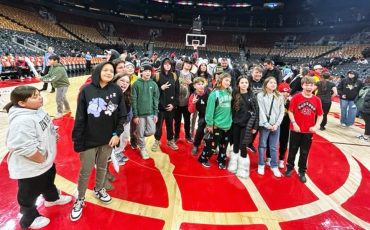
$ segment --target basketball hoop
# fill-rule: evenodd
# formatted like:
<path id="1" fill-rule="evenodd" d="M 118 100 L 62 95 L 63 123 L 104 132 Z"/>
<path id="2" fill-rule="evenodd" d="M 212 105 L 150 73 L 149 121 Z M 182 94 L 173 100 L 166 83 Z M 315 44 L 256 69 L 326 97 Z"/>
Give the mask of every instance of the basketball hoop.
<path id="1" fill-rule="evenodd" d="M 199 44 L 192 44 L 192 45 L 194 49 L 194 51 L 197 51 L 198 49 Z"/>

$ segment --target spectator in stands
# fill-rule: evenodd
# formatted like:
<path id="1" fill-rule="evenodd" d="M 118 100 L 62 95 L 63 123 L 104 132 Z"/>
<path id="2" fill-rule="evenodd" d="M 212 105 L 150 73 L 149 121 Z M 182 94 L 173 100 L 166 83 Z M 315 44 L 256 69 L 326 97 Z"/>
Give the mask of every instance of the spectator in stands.
<path id="1" fill-rule="evenodd" d="M 49 57 L 53 55 L 57 55 L 54 52 L 54 48 L 52 47 L 48 47 L 48 51 L 45 54 L 43 60 L 42 72 L 41 74 L 42 76 L 48 74 L 48 73 L 50 66 L 48 63 Z M 42 91 L 47 90 L 48 83 L 46 82 L 44 82 L 43 87 L 38 91 Z M 52 91 L 51 89 L 50 93 L 54 93 L 55 91 L 55 89 L 52 85 Z"/>
<path id="2" fill-rule="evenodd" d="M 59 63 L 60 59 L 57 55 L 53 55 L 49 57 L 49 64 L 50 68 L 47 75 L 39 76 L 39 78 L 44 82 L 49 82 L 52 84 L 53 88 L 57 88 L 56 98 L 57 108 L 57 112 L 55 116 L 55 118 L 59 118 L 61 117 L 63 113 L 67 113 L 71 111 L 70 108 L 69 103 L 66 98 L 66 94 L 69 86 L 70 85 L 65 67 L 61 64 Z M 64 104 L 64 108 L 63 110 L 63 106 Z"/>
<path id="3" fill-rule="evenodd" d="M 230 68 L 228 59 L 224 57 L 220 59 L 220 64 L 223 69 L 224 74 L 225 73 L 229 73 L 231 77 L 231 85 L 232 89 L 234 89 L 236 84 L 237 77 L 238 77 L 233 69 Z"/>
<path id="4" fill-rule="evenodd" d="M 263 64 L 264 66 L 264 70 L 262 74 L 262 81 L 263 81 L 268 77 L 273 76 L 278 84 L 281 82 L 282 82 L 282 74 L 280 70 L 276 67 L 275 68 L 274 63 L 273 61 L 269 59 L 265 59 Z"/>
<path id="5" fill-rule="evenodd" d="M 358 73 L 354 71 L 349 71 L 346 78 L 342 80 L 341 81 L 338 86 L 338 92 L 340 99 L 341 116 L 340 121 L 342 127 L 350 126 L 354 124 L 357 108 L 354 102 L 355 99 L 358 95 L 360 90 L 363 86 L 363 84 L 358 78 Z"/>
<path id="6" fill-rule="evenodd" d="M 297 93 L 302 91 L 303 90 L 301 84 L 301 79 L 308 74 L 310 68 L 302 66 L 300 68 L 299 74 L 294 77 L 290 83 L 291 92 L 290 93 L 291 96 L 295 95 Z"/>
<path id="7" fill-rule="evenodd" d="M 326 72 L 322 74 L 322 80 L 316 83 L 317 89 L 317 93 L 316 95 L 321 99 L 323 112 L 323 119 L 320 125 L 320 130 L 325 130 L 325 126 L 327 123 L 327 116 L 331 106 L 331 97 L 337 95 L 337 89 L 334 83 L 333 83 L 329 81 L 330 75 L 330 74 Z"/>
<path id="8" fill-rule="evenodd" d="M 19 78 L 22 79 L 25 77 L 31 77 L 29 76 L 30 74 L 30 68 L 27 64 L 24 58 L 25 57 L 19 57 L 17 61 L 16 62 L 16 67 L 18 74 Z"/>
<path id="9" fill-rule="evenodd" d="M 92 57 L 89 51 L 88 50 L 85 56 L 86 64 L 86 69 L 87 73 L 90 73 L 91 71 L 91 63 Z"/>

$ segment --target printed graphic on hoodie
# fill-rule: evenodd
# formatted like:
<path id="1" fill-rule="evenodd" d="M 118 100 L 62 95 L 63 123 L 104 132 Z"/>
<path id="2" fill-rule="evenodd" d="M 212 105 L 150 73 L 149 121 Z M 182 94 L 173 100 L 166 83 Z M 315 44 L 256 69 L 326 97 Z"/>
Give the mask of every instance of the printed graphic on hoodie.
<path id="1" fill-rule="evenodd" d="M 89 105 L 87 109 L 87 113 L 92 115 L 97 118 L 100 117 L 101 112 L 105 112 L 103 113 L 109 116 L 112 116 L 113 112 L 118 108 L 118 105 L 113 103 L 110 99 L 108 103 L 103 99 L 101 98 L 93 98 L 89 103 Z M 107 97 L 107 99 L 111 98 L 116 97 L 115 93 Z"/>

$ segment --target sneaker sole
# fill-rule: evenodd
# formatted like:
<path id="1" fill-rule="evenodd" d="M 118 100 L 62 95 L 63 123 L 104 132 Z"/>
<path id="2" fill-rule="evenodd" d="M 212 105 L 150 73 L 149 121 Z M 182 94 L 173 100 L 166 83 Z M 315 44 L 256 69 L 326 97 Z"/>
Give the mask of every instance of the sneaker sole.
<path id="1" fill-rule="evenodd" d="M 82 215 L 82 211 L 81 213 L 77 218 L 73 218 L 70 214 L 70 220 L 74 222 L 80 219 Z"/>
<path id="2" fill-rule="evenodd" d="M 95 195 L 95 194 L 94 192 L 94 197 L 99 200 L 102 204 L 108 204 L 112 203 L 112 198 L 111 200 L 106 202 L 106 201 L 101 200 L 100 198 Z"/>

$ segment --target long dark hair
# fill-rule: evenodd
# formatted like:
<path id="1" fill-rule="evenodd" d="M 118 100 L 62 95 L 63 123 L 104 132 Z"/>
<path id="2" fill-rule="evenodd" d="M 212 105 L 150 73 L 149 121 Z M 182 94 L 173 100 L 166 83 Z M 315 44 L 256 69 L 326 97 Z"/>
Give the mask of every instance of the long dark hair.
<path id="1" fill-rule="evenodd" d="M 10 101 L 4 108 L 8 113 L 10 109 L 13 106 L 19 107 L 19 102 L 24 102 L 29 98 L 33 96 L 38 90 L 36 87 L 25 85 L 21 86 L 19 86 L 13 89 L 13 90 L 10 95 Z"/>
<path id="2" fill-rule="evenodd" d="M 131 76 L 127 74 L 123 73 L 119 73 L 117 74 L 116 74 L 113 80 L 113 83 L 115 83 L 120 79 L 123 77 L 128 77 L 129 81 L 129 85 L 125 92 L 123 93 L 126 106 L 132 107 L 131 106 L 131 86 L 130 82 L 131 80 Z"/>
<path id="3" fill-rule="evenodd" d="M 324 78 L 319 82 L 321 82 L 322 90 L 325 91 L 327 90 L 327 81 L 330 77 L 330 74 L 326 72 L 322 74 L 322 78 Z"/>
<path id="4" fill-rule="evenodd" d="M 239 76 L 236 82 L 236 87 L 234 91 L 232 93 L 232 100 L 233 110 L 238 111 L 240 110 L 240 106 L 242 98 L 241 98 L 242 96 L 240 92 L 240 89 L 239 84 L 242 79 L 246 79 L 248 81 L 248 85 L 247 92 L 248 94 L 253 95 L 250 79 L 245 75 L 240 75 L 242 76 Z"/>

